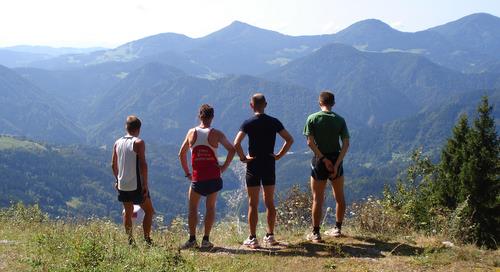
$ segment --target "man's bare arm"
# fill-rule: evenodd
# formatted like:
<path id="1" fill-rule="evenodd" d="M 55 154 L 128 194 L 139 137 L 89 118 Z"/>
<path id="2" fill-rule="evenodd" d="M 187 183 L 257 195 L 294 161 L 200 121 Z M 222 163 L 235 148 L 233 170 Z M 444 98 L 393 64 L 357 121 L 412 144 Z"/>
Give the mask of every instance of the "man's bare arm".
<path id="1" fill-rule="evenodd" d="M 139 162 L 139 169 L 140 175 L 142 179 L 142 186 L 144 197 L 146 197 L 148 193 L 148 167 L 145 154 L 145 143 L 142 139 L 138 139 L 134 144 L 134 151 L 137 153 Z"/>
<path id="2" fill-rule="evenodd" d="M 224 146 L 227 151 L 228 152 L 224 163 L 221 167 L 221 173 L 225 172 L 231 163 L 236 151 L 234 146 L 229 142 L 225 135 L 221 132 L 219 132 L 220 134 L 218 138 L 219 140 L 218 142 Z"/>
<path id="3" fill-rule="evenodd" d="M 189 149 L 189 138 L 191 130 L 190 132 L 189 130 L 185 138 L 185 139 L 182 144 L 178 155 L 179 157 L 180 162 L 185 174 L 185 176 L 191 179 L 191 175 L 187 161 L 187 152 Z"/>
<path id="4" fill-rule="evenodd" d="M 349 138 L 346 138 L 342 139 L 342 147 L 336 163 L 335 162 L 335 167 L 337 170 L 340 164 L 343 160 L 349 148 L 349 144 L 350 144 Z"/>
<path id="5" fill-rule="evenodd" d="M 279 133 L 279 134 L 284 140 L 285 141 L 282 147 L 279 152 L 275 155 L 275 159 L 278 160 L 280 159 L 288 152 L 294 141 L 293 137 L 292 137 L 286 129 L 282 129 Z"/>
<path id="6" fill-rule="evenodd" d="M 328 171 L 333 172 L 334 170 L 334 166 L 332 162 L 327 158 L 323 155 L 315 143 L 313 135 L 308 135 L 307 138 L 307 144 L 309 147 L 313 152 L 318 159 L 322 159 Z"/>
<path id="7" fill-rule="evenodd" d="M 116 145 L 113 146 L 112 161 L 112 171 L 115 178 L 115 183 L 114 185 L 115 189 L 118 189 L 118 183 L 117 185 L 118 179 L 118 171 L 119 173 L 118 166 L 116 150 Z"/>
<path id="8" fill-rule="evenodd" d="M 241 143 L 245 137 L 246 135 L 246 133 L 239 131 L 234 141 L 234 146 L 237 154 L 242 162 L 246 163 L 252 160 L 253 160 L 253 158 L 249 156 L 245 155 L 241 145 Z"/>

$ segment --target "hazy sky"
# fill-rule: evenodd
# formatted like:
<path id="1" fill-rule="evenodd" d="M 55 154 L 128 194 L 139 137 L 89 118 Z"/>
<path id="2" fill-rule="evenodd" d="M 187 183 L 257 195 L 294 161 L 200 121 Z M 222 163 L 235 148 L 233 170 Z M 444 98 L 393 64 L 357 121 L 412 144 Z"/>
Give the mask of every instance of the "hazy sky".
<path id="1" fill-rule="evenodd" d="M 404 31 L 414 31 L 421 30 L 453 20 L 472 13 L 486 12 L 500 17 L 500 0 L 245 0 L 124 0 L 0 0 L 0 47 L 22 44 L 38 45 L 88 47 L 95 46 L 115 47 L 126 42 L 162 32 L 173 32 L 185 34 L 191 37 L 200 37 L 226 26 L 236 19 L 259 27 L 274 30 L 291 35 L 317 34 L 334 33 L 360 20 L 371 18 L 381 19 L 395 28 Z"/>

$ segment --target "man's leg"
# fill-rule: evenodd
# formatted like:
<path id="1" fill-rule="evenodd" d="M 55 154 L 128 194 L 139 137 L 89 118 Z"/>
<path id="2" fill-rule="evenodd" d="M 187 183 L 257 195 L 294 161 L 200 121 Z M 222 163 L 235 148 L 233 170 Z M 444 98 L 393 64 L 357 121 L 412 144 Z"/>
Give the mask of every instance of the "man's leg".
<path id="1" fill-rule="evenodd" d="M 196 192 L 190 187 L 189 192 L 188 199 L 189 197 L 189 209 L 188 220 L 189 232 L 190 236 L 195 236 L 196 234 L 196 227 L 198 219 L 197 212 L 198 214 L 198 207 L 201 196 L 201 195 Z"/>
<path id="2" fill-rule="evenodd" d="M 319 228 L 321 220 L 322 212 L 322 208 L 324 201 L 324 194 L 326 186 L 326 180 L 315 180 L 315 179 L 311 177 L 310 184 L 313 197 L 312 210 L 312 221 L 314 230 L 318 230 L 319 232 Z"/>
<path id="3" fill-rule="evenodd" d="M 345 208 L 344 187 L 344 177 L 342 176 L 337 178 L 332 181 L 333 193 L 334 197 L 336 201 L 336 217 L 337 227 L 341 227 L 344 218 L 346 207 Z"/>
<path id="4" fill-rule="evenodd" d="M 272 234 L 274 233 L 274 229 L 276 218 L 276 212 L 274 202 L 274 196 L 275 186 L 273 185 L 269 185 L 267 186 L 263 186 L 263 197 L 265 204 L 267 212 L 267 233 Z"/>
<path id="5" fill-rule="evenodd" d="M 151 198 L 148 196 L 140 206 L 144 210 L 145 216 L 144 214 L 143 225 L 144 237 L 146 238 L 150 238 L 150 234 L 151 230 L 152 222 L 154 211 L 152 204 Z"/>
<path id="6" fill-rule="evenodd" d="M 248 187 L 247 185 L 248 201 L 249 201 L 248 216 L 248 220 L 250 232 L 251 237 L 255 237 L 256 235 L 256 228 L 258 220 L 258 212 L 259 196 L 260 186 L 252 186 Z"/>
<path id="7" fill-rule="evenodd" d="M 205 221 L 204 234 L 206 238 L 210 235 L 211 229 L 215 220 L 215 211 L 217 196 L 217 192 L 216 192 L 207 196 L 206 201 L 206 214 Z"/>
<path id="8" fill-rule="evenodd" d="M 134 210 L 133 203 L 131 202 L 123 202 L 123 204 L 125 212 L 123 216 L 123 223 L 125 228 L 126 234 L 127 234 L 129 239 L 129 243 L 131 243 L 133 240 L 132 222 L 133 210 Z"/>

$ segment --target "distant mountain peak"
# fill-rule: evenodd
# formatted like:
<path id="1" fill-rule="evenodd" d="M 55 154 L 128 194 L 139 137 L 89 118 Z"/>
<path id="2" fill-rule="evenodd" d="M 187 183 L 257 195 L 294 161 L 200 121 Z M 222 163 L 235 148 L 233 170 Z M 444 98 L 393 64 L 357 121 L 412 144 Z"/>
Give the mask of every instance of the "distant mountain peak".
<path id="1" fill-rule="evenodd" d="M 478 33 L 488 31 L 492 33 L 496 33 L 495 36 L 499 35 L 500 31 L 498 31 L 500 28 L 500 18 L 490 14 L 486 13 L 475 13 L 445 24 L 435 27 L 428 29 L 431 31 L 435 31 L 447 36 L 457 36 L 462 39 L 465 37 L 459 37 L 465 35 L 464 33 Z"/>
<path id="2" fill-rule="evenodd" d="M 253 37 L 262 35 L 283 36 L 284 35 L 275 31 L 264 29 L 236 20 L 227 26 L 202 38 L 203 39 L 209 39 L 207 40 L 216 39 L 216 40 L 223 39 L 221 40 L 227 39 L 234 40 L 236 36 L 240 38 L 243 36 L 249 37 Z M 272 38 L 271 36 L 268 38 Z"/>
<path id="3" fill-rule="evenodd" d="M 253 26 L 244 22 L 237 20 L 236 20 L 232 22 L 229 26 L 237 27 L 238 26 L 249 26 L 253 27 Z"/>
<path id="4" fill-rule="evenodd" d="M 272 32 L 269 30 L 263 29 L 249 24 L 241 21 L 236 20 L 232 22 L 232 23 L 218 31 L 215 33 L 220 32 L 227 32 L 244 31 L 248 30 L 261 31 L 267 31 Z"/>
<path id="5" fill-rule="evenodd" d="M 492 19 L 499 20 L 500 18 L 488 13 L 482 12 L 478 13 L 474 13 L 464 17 L 458 20 L 471 20 Z"/>
<path id="6" fill-rule="evenodd" d="M 371 30 L 381 30 L 398 31 L 394 29 L 391 26 L 380 20 L 376 19 L 367 19 L 355 23 L 348 27 L 346 30 L 350 29 Z"/>

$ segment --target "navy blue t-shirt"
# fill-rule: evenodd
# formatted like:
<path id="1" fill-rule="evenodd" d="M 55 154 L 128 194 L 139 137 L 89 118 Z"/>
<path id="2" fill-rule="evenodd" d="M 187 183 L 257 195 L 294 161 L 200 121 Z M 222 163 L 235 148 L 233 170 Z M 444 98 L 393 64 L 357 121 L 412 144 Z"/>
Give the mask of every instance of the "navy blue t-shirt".
<path id="1" fill-rule="evenodd" d="M 274 150 L 276 138 L 276 134 L 285 128 L 278 119 L 265 114 L 258 114 L 247 120 L 241 125 L 240 130 L 248 135 L 249 139 L 249 155 L 256 158 L 256 159 L 269 157 L 272 154 L 274 154 Z"/>

